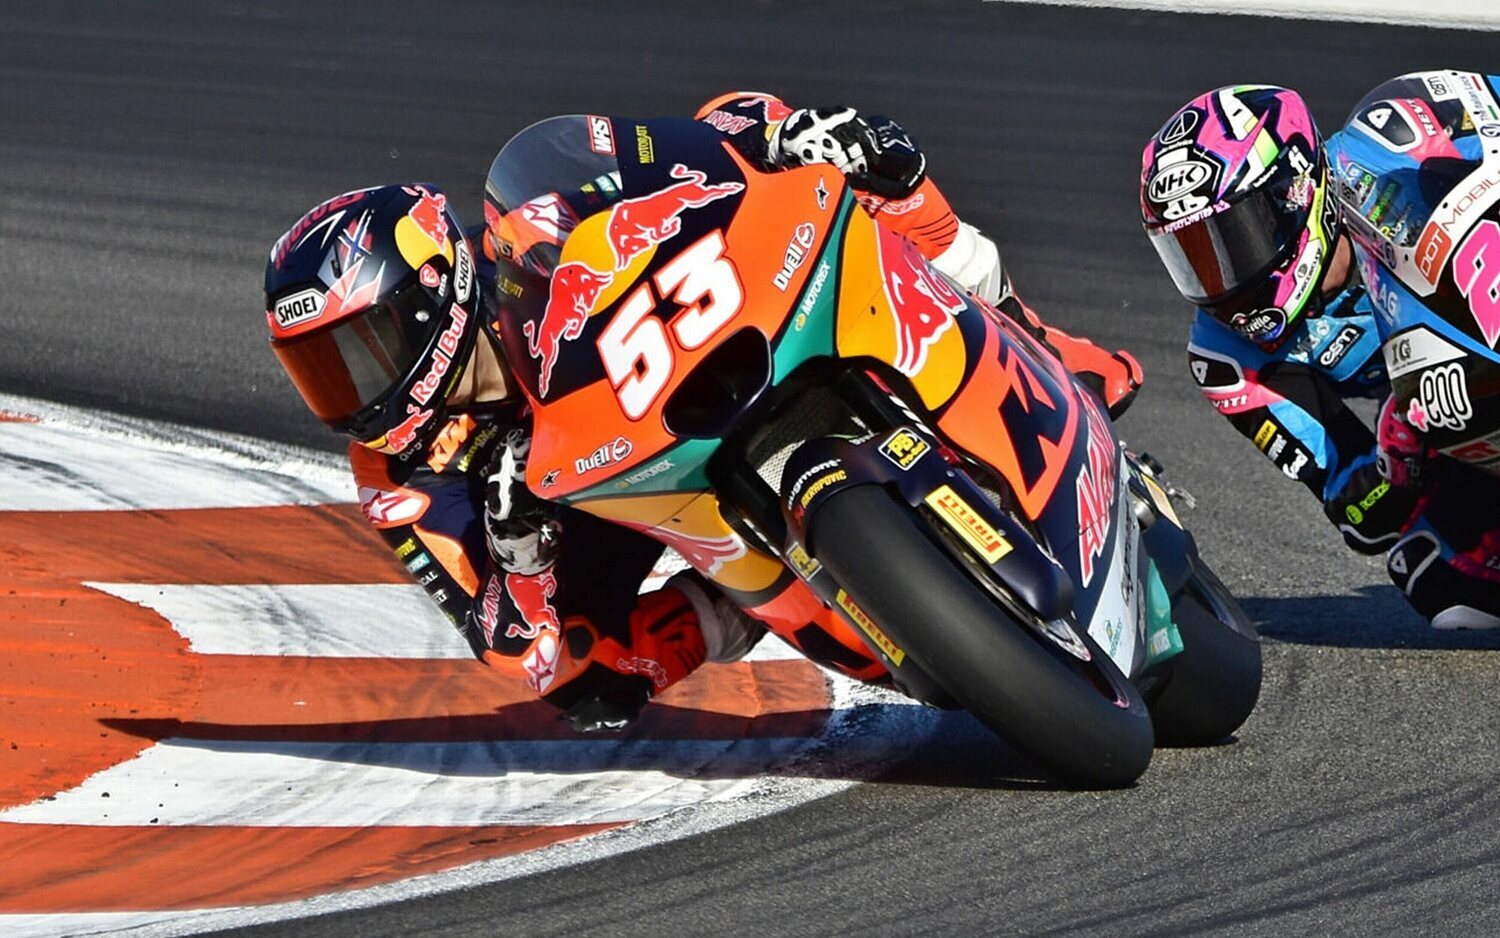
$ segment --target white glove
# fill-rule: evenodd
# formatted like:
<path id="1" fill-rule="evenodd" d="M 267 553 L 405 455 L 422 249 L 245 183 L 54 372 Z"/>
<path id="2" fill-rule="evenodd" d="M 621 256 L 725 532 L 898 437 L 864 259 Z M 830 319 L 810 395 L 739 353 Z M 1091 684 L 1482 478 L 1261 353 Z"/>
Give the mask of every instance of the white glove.
<path id="1" fill-rule="evenodd" d="M 869 169 L 869 156 L 874 147 L 874 138 L 868 126 L 851 107 L 838 109 L 799 109 L 784 119 L 769 143 L 768 155 L 773 165 L 791 167 L 822 163 L 830 164 L 846 175 L 864 173 Z"/>

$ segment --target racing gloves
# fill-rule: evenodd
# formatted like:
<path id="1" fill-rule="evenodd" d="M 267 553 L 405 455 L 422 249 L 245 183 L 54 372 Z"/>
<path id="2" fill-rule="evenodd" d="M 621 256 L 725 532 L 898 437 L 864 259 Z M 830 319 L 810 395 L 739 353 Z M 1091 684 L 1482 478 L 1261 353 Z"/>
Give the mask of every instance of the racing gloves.
<path id="1" fill-rule="evenodd" d="M 530 576 L 540 574 L 555 563 L 560 542 L 561 526 L 548 505 L 530 492 L 525 483 L 526 462 L 531 440 L 524 430 L 512 429 L 496 447 L 484 474 L 485 480 L 484 526 L 489 554 L 496 566 L 504 572 Z"/>
<path id="2" fill-rule="evenodd" d="M 825 162 L 840 170 L 855 189 L 873 193 L 886 199 L 904 199 L 911 195 L 924 180 L 926 162 L 916 143 L 899 124 L 883 116 L 862 117 L 852 108 L 820 108 L 794 110 L 779 126 L 769 142 L 768 157 L 773 165 L 785 168 Z"/>

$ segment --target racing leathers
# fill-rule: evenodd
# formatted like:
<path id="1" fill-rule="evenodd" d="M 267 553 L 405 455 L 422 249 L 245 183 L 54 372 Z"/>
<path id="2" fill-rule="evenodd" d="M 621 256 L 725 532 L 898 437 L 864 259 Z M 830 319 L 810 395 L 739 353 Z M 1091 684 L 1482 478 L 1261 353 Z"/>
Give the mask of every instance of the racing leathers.
<path id="1" fill-rule="evenodd" d="M 522 680 L 544 699 L 568 711 L 576 727 L 587 731 L 623 726 L 646 702 L 709 660 L 732 660 L 744 654 L 764 630 L 706 580 L 692 573 L 674 575 L 662 589 L 640 594 L 640 586 L 663 551 L 660 543 L 641 533 L 535 497 L 523 482 L 531 419 L 524 403 L 513 400 L 452 407 L 450 419 L 426 451 L 404 461 L 353 443 L 350 454 L 364 512 L 483 661 Z M 892 122 L 878 117 L 866 122 L 850 112 L 795 112 L 765 95 L 733 95 L 711 102 L 698 114 L 750 161 L 768 171 L 809 160 L 832 163 L 850 176 L 867 211 L 911 240 L 966 287 L 985 293 L 1061 353 L 1118 414 L 1141 384 L 1140 367 L 1126 353 L 1112 354 L 1042 324 L 1010 293 L 992 243 L 956 219 L 930 177 L 916 145 Z M 814 660 L 862 680 L 888 681 L 888 674 L 851 626 L 809 605 L 807 627 L 784 637 Z M 495 274 L 489 239 L 470 233 L 477 248 L 486 322 L 490 317 Z M 826 149 L 807 150 L 817 132 L 832 141 Z M 765 602 L 796 602 L 799 616 L 809 592 L 800 599 L 770 598 Z M 497 343 L 493 330 L 484 329 L 482 342 Z M 783 127 L 816 132 L 782 134 Z"/>
<path id="2" fill-rule="evenodd" d="M 1326 143 L 1356 261 L 1348 286 L 1325 302 L 1321 314 L 1305 313 L 1290 337 L 1272 349 L 1237 335 L 1200 308 L 1191 332 L 1188 364 L 1204 396 L 1289 477 L 1309 487 L 1351 548 L 1365 554 L 1385 553 L 1389 575 L 1417 611 L 1439 628 L 1500 626 L 1500 565 L 1500 479 L 1431 451 L 1408 421 L 1406 399 L 1393 408 L 1391 378 L 1423 366 L 1399 357 L 1392 335 L 1402 305 L 1422 303 L 1421 298 L 1396 287 L 1386 257 L 1410 257 L 1427 217 L 1473 166 L 1454 171 L 1463 152 L 1477 156 L 1481 139 L 1457 102 L 1460 73 L 1428 72 L 1438 89 L 1454 88 L 1439 105 L 1420 74 L 1389 82 L 1372 91 L 1345 126 Z M 1384 401 L 1375 433 L 1346 404 L 1357 397 Z M 1432 161 L 1410 155 L 1425 148 L 1443 156 Z M 1400 318 L 1411 322 L 1414 305 Z M 1436 114 L 1453 117 L 1446 125 Z"/>

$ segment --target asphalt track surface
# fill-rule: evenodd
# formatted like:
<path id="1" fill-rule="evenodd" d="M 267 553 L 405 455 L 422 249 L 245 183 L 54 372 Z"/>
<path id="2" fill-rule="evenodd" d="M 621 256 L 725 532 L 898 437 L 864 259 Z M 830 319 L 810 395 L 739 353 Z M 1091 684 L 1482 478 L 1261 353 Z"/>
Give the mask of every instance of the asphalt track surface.
<path id="1" fill-rule="evenodd" d="M 1237 742 L 1208 751 L 1162 751 L 1135 789 L 1108 793 L 1059 792 L 962 714 L 888 776 L 780 814 L 631 854 L 442 896 L 254 930 L 254 935 L 933 934 L 1493 934 L 1500 915 L 1500 635 L 1432 633 L 1402 602 L 1376 561 L 1347 554 L 1317 508 L 1198 398 L 1183 365 L 1187 314 L 1134 222 L 1139 147 L 1176 105 L 1217 84 L 1262 80 L 1301 88 L 1326 128 L 1379 79 L 1417 67 L 1496 68 L 1500 34 L 996 4 L 755 2 L 712 10 L 707 4 L 437 3 L 85 2 L 0 6 L 0 390 L 331 448 L 266 349 L 259 284 L 269 243 L 311 204 L 352 187 L 417 178 L 442 183 L 465 218 L 477 218 L 483 174 L 500 143 L 533 120 L 559 112 L 674 115 L 732 87 L 775 90 L 794 103 L 845 103 L 898 116 L 917 135 L 959 213 L 996 235 L 1024 297 L 1056 323 L 1135 352 L 1149 371 L 1148 388 L 1122 424 L 1127 439 L 1161 458 L 1201 504 L 1188 518 L 1208 556 L 1268 635 L 1264 698 Z"/>

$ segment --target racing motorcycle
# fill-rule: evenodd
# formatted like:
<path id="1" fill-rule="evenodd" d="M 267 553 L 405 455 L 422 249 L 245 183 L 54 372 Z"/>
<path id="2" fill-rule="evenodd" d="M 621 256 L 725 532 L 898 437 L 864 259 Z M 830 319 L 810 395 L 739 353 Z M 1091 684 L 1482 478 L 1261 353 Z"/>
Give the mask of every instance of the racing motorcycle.
<path id="1" fill-rule="evenodd" d="M 497 262 L 497 330 L 535 414 L 527 484 L 539 496 L 645 532 L 669 546 L 775 632 L 815 661 L 943 708 L 963 707 L 1059 780 L 1082 787 L 1127 786 L 1148 767 L 1155 743 L 1190 745 L 1217 743 L 1240 727 L 1257 701 L 1261 677 L 1259 638 L 1229 592 L 1199 556 L 1151 462 L 1124 450 L 1098 401 L 1006 313 L 959 292 L 906 241 L 865 214 L 837 170 L 821 165 L 768 174 L 751 166 L 710 127 L 688 120 L 635 120 L 579 115 L 544 120 L 511 139 L 494 161 L 486 185 L 487 239 Z"/>

